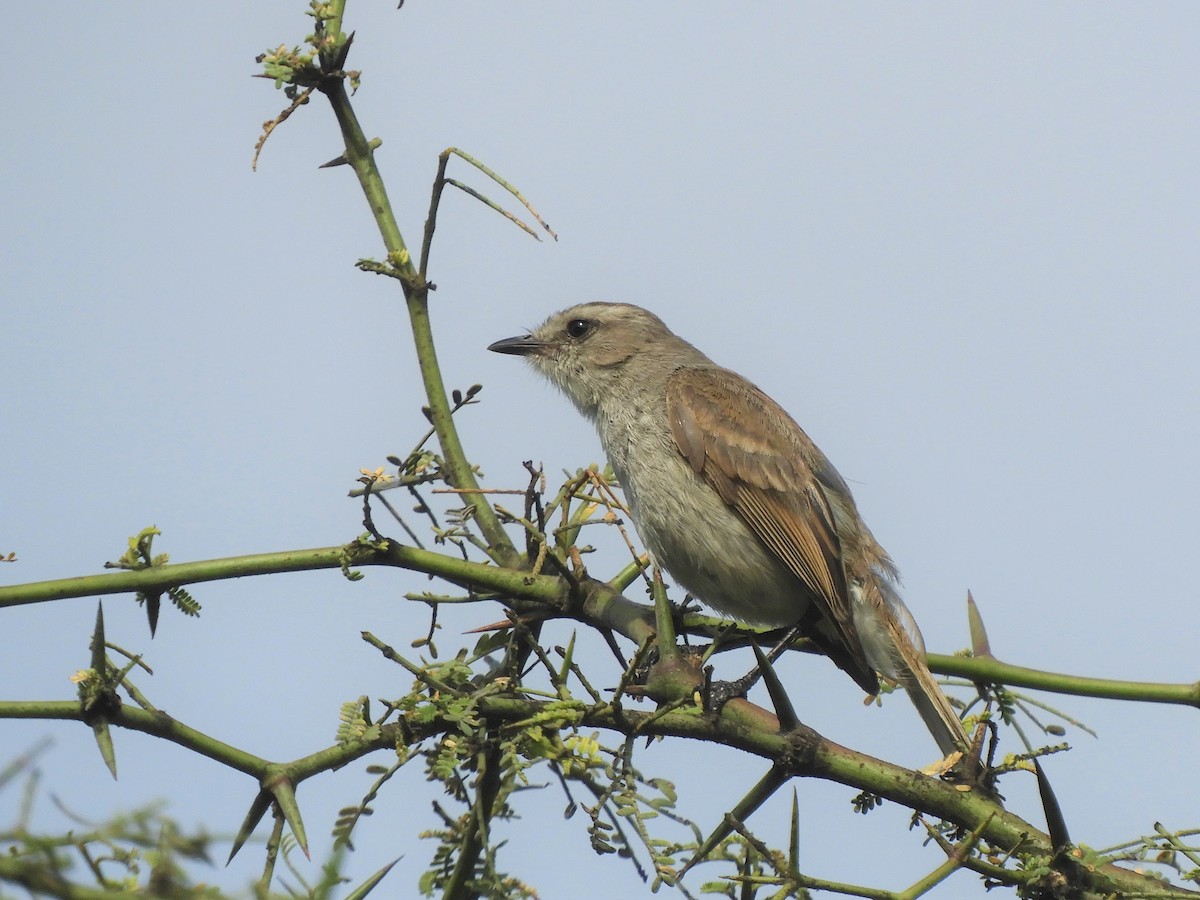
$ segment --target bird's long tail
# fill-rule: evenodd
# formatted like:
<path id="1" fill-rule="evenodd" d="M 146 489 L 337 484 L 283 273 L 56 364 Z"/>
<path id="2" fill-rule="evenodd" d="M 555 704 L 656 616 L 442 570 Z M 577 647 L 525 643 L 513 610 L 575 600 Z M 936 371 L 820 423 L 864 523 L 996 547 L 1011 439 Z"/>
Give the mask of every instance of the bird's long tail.
<path id="1" fill-rule="evenodd" d="M 873 590 L 861 585 L 854 585 L 856 626 L 869 661 L 880 673 L 896 681 L 905 689 L 945 757 L 958 750 L 965 754 L 970 750 L 970 739 L 956 712 L 934 678 L 925 661 L 924 642 L 914 619 L 894 589 L 889 585 L 876 583 Z"/>
<path id="2" fill-rule="evenodd" d="M 899 680 L 937 743 L 943 755 L 947 756 L 956 751 L 967 753 L 970 747 L 970 739 L 957 714 L 925 663 L 923 659 L 916 659 Z"/>

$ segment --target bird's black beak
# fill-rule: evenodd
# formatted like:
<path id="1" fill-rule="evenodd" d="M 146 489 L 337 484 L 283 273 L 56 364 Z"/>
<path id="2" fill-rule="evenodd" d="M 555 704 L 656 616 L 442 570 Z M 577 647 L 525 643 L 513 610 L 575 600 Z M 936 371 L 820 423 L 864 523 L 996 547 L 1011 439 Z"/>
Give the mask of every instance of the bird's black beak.
<path id="1" fill-rule="evenodd" d="M 497 341 L 487 346 L 490 351 L 512 355 L 524 356 L 534 354 L 542 349 L 543 344 L 531 335 L 523 335 Z"/>

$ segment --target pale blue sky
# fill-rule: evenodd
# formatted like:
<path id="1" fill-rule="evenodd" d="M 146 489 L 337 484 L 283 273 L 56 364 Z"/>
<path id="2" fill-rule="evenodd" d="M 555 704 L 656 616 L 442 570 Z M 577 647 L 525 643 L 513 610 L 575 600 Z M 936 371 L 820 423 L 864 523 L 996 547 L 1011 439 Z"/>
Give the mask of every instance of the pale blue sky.
<path id="1" fill-rule="evenodd" d="M 853 485 L 866 519 L 905 573 L 905 595 L 934 651 L 967 644 L 963 599 L 973 589 L 999 656 L 1015 663 L 1092 675 L 1181 682 L 1197 679 L 1194 587 L 1200 255 L 1200 7 L 1190 3 L 1060 4 L 488 4 L 410 0 L 399 13 L 391 3 L 351 3 L 346 25 L 358 33 L 349 65 L 365 73 L 356 101 L 410 243 L 417 240 L 439 151 L 452 144 L 474 153 L 520 186 L 562 236 L 558 244 L 536 244 L 463 195 L 446 198 L 435 248 L 433 314 L 449 385 L 485 384 L 480 404 L 462 414 L 464 437 L 493 487 L 523 485 L 522 459 L 542 460 L 550 474 L 598 459 L 598 441 L 560 396 L 487 346 L 580 299 L 628 300 L 649 307 L 715 359 L 748 375 L 794 414 Z M 419 383 L 396 286 L 352 267 L 382 249 L 351 172 L 315 168 L 340 152 L 333 116 L 319 100 L 280 128 L 250 172 L 257 131 L 285 102 L 268 82 L 252 80 L 257 52 L 307 33 L 304 2 L 28 6 L 8 46 L 7 132 L 0 142 L 0 286 L 0 550 L 21 560 L 0 569 L 4 584 L 92 573 L 150 523 L 175 561 L 344 543 L 361 531 L 358 503 L 344 497 L 360 468 L 407 449 L 424 427 Z M 425 613 L 400 599 L 425 583 L 401 572 L 375 571 L 353 586 L 333 572 L 199 586 L 200 621 L 166 614 L 152 643 L 130 598 L 105 600 L 111 640 L 146 653 L 157 674 L 142 685 L 153 701 L 180 719 L 274 759 L 301 756 L 332 740 L 340 701 L 402 693 L 409 680 L 358 640 L 364 628 L 402 646 L 424 628 Z M 1073 753 L 1046 763 L 1075 838 L 1100 847 L 1152 830 L 1197 825 L 1188 768 L 1200 725 L 1188 710 L 1044 697 L 1099 730 L 1099 741 L 1070 729 Z M 116 734 L 121 781 L 112 784 L 81 725 L 0 722 L 0 764 L 49 733 L 44 787 L 94 816 L 163 796 L 178 819 L 232 833 L 255 793 L 250 779 L 138 734 Z M 895 806 L 855 817 L 848 789 L 800 782 L 804 868 L 815 875 L 898 889 L 939 863 Z M 630 868 L 589 852 L 582 819 L 563 822 L 557 786 L 526 805 L 501 860 L 549 898 L 637 891 Z M 802 717 L 833 739 L 913 767 L 930 761 L 933 746 L 905 700 L 864 711 L 857 688 L 824 661 L 802 658 L 784 668 Z M 85 665 L 95 602 L 83 600 L 3 610 L 7 698 L 70 698 L 69 674 Z M 708 828 L 765 770 L 760 761 L 671 742 L 645 753 L 642 769 L 678 780 L 682 810 Z M 357 875 L 404 855 L 388 884 L 407 895 L 433 849 L 412 836 L 431 823 L 429 788 L 414 767 L 358 834 Z M 299 796 L 318 859 L 337 808 L 355 802 L 369 783 L 360 765 L 304 785 Z M 258 873 L 262 856 L 252 847 L 211 880 L 240 888 Z M 455 648 L 457 631 L 498 618 L 486 606 L 448 617 L 441 647 Z M 1042 823 L 1031 783 L 1006 782 L 1011 809 Z M 750 821 L 770 843 L 785 844 L 783 802 Z M 963 874 L 931 896 L 984 897 L 982 885 Z M 0 793 L 0 821 L 11 819 L 18 794 Z"/>

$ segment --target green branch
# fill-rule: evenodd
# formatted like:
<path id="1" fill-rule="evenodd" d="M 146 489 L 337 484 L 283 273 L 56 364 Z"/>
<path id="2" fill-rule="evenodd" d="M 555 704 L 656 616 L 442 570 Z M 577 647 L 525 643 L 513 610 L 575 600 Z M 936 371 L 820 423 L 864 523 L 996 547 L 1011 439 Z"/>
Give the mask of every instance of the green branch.
<path id="1" fill-rule="evenodd" d="M 336 56 L 322 55 L 323 78 L 318 88 L 329 101 L 339 126 L 345 147 L 344 159 L 354 169 L 387 251 L 387 258 L 403 288 L 416 352 L 433 425 L 443 452 L 448 480 L 456 488 L 475 489 L 479 487 L 452 420 L 450 405 L 435 348 L 428 308 L 430 285 L 414 264 L 393 212 L 382 177 L 374 158 L 374 149 L 366 137 L 351 104 L 341 68 L 350 39 L 343 37 L 342 52 Z M 498 562 L 512 566 L 519 558 L 494 511 L 481 494 L 468 495 L 465 500 L 474 508 L 476 520 L 489 545 L 489 555 Z M 340 4 L 337 13 L 340 25 Z"/>
<path id="2" fill-rule="evenodd" d="M 753 754 L 782 767 L 788 776 L 820 778 L 864 790 L 977 833 L 994 848 L 1015 853 L 1027 864 L 1005 872 L 1018 880 L 1033 878 L 1035 870 L 1068 869 L 1073 882 L 1099 894 L 1104 892 L 1143 897 L 1187 897 L 1196 895 L 1110 863 L 1101 858 L 1076 862 L 1070 855 L 1056 854 L 1048 835 L 980 794 L 900 767 L 835 744 L 803 724 L 783 734 L 743 702 L 730 702 L 720 717 L 704 714 L 694 707 L 646 712 L 608 703 L 585 703 L 488 694 L 481 691 L 472 699 L 479 716 L 498 726 L 540 721 L 578 729 L 597 728 L 629 736 L 658 736 L 710 741 Z M 113 711 L 110 724 L 166 739 L 259 779 L 283 776 L 293 785 L 318 773 L 335 769 L 375 751 L 394 752 L 398 745 L 412 746 L 433 735 L 458 732 L 461 717 L 439 715 L 421 720 L 419 727 L 408 719 L 374 728 L 360 739 L 343 742 L 289 763 L 273 763 L 207 736 L 159 712 L 123 707 Z M 0 702 L 0 718 L 86 719 L 79 701 Z"/>
<path id="3" fill-rule="evenodd" d="M 655 735 L 713 741 L 771 760 L 786 759 L 791 774 L 826 779 L 874 793 L 967 827 L 975 827 L 997 808 L 984 797 L 964 794 L 953 786 L 834 744 L 804 726 L 787 736 L 761 727 L 759 722 L 741 717 L 731 703 L 720 719 L 691 710 L 665 713 L 635 711 L 624 707 L 617 713 L 609 704 L 575 705 L 577 726 L 602 728 L 628 735 Z M 285 771 L 296 783 L 321 771 L 337 768 L 372 751 L 394 749 L 398 739 L 407 744 L 433 734 L 456 731 L 459 724 L 443 718 L 425 723 L 417 736 L 396 723 L 381 727 L 372 737 L 331 747 L 287 764 L 273 763 L 220 742 L 165 715 L 123 706 L 110 717 L 113 725 L 169 740 L 207 757 L 260 779 L 273 768 Z M 477 698 L 479 713 L 490 721 L 522 723 L 543 715 L 553 706 L 562 718 L 563 702 L 493 696 Z M 78 701 L 0 702 L 0 718 L 31 718 L 83 720 L 84 714 Z M 1027 841 L 1048 845 L 1049 838 L 1015 815 L 1000 811 L 984 837 L 1007 850 Z"/>
<path id="4" fill-rule="evenodd" d="M 107 714 L 110 724 L 134 730 L 170 741 L 236 770 L 259 777 L 266 772 L 271 763 L 267 760 L 220 741 L 186 725 L 164 713 L 123 706 Z M 79 701 L 0 701 L 0 719 L 78 720 L 83 722 L 87 715 Z"/>
<path id="5" fill-rule="evenodd" d="M 351 567 L 398 567 L 437 576 L 458 585 L 515 600 L 561 606 L 571 587 L 559 576 L 538 575 L 388 542 L 385 547 L 361 544 L 259 554 L 161 566 L 25 584 L 0 586 L 0 608 L 65 599 L 134 592 L 164 591 L 175 586 L 259 575 Z M 992 657 L 970 657 L 928 654 L 929 667 L 937 674 L 1079 696 L 1185 705 L 1200 709 L 1200 683 L 1178 684 L 1123 681 L 1048 672 L 1004 663 Z M 640 646 L 654 627 L 654 609 L 632 601 L 604 582 L 588 581 L 583 586 L 582 606 L 574 612 L 562 612 L 586 622 L 611 628 Z"/>
<path id="6" fill-rule="evenodd" d="M 1200 683 L 1180 684 L 1127 681 L 1079 676 L 1043 671 L 1005 663 L 993 657 L 969 657 L 928 654 L 927 658 L 931 670 L 942 675 L 963 677 L 974 682 L 984 682 L 1039 689 L 1055 693 L 1111 699 L 1184 705 L 1200 708 Z"/>
<path id="7" fill-rule="evenodd" d="M 419 571 L 441 577 L 454 583 L 545 603 L 560 602 L 566 588 L 555 576 L 535 575 L 389 542 L 386 547 L 361 544 L 249 555 L 186 563 L 169 564 L 142 569 L 0 587 L 0 608 L 55 600 L 141 591 L 164 590 L 173 586 L 258 575 L 364 566 L 389 566 Z"/>

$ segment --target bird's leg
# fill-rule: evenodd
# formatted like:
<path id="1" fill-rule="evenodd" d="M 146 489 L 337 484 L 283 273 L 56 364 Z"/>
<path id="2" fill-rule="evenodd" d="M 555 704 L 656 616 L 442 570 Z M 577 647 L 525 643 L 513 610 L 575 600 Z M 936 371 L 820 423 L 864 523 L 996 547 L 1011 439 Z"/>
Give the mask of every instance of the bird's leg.
<path id="1" fill-rule="evenodd" d="M 732 681 L 713 681 L 711 678 L 712 666 L 705 666 L 705 681 L 701 694 L 706 712 L 719 712 L 729 700 L 745 696 L 762 676 L 762 668 L 756 664 L 750 671 L 740 678 Z M 786 630 L 782 639 L 772 646 L 766 655 L 768 662 L 773 664 L 796 639 L 803 634 L 804 629 L 802 624 L 798 624 Z"/>

